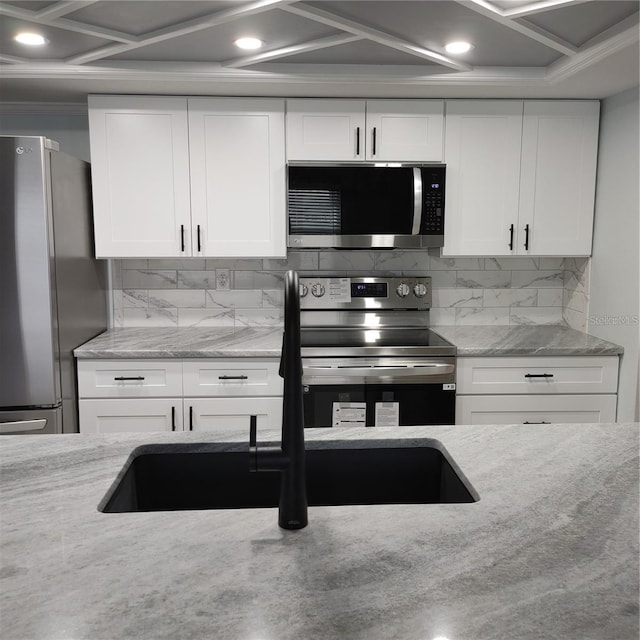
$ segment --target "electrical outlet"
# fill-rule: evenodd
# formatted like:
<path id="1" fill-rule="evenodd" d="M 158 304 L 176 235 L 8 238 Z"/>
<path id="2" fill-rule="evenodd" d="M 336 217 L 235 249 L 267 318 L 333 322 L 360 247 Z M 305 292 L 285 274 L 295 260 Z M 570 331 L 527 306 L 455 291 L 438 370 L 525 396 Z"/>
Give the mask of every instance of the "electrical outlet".
<path id="1" fill-rule="evenodd" d="M 216 290 L 230 290 L 230 269 L 215 269 L 216 283 Z"/>

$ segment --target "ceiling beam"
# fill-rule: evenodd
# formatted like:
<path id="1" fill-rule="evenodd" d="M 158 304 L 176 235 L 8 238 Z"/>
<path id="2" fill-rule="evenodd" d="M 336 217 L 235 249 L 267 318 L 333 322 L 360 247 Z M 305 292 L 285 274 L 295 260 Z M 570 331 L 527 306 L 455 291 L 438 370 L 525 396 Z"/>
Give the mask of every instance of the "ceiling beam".
<path id="1" fill-rule="evenodd" d="M 80 33 L 91 36 L 123 43 L 129 43 L 134 42 L 138 39 L 130 34 L 94 26 L 84 23 L 57 17 L 56 15 L 42 15 L 38 12 L 23 9 L 10 5 L 0 3 L 0 15 L 3 15 L 35 23 L 69 31 Z"/>
<path id="2" fill-rule="evenodd" d="M 256 0 L 252 2 L 246 3 L 231 8 L 179 23 L 141 35 L 135 41 L 128 44 L 112 44 L 69 58 L 65 62 L 76 65 L 92 62 L 106 57 L 182 36 L 245 17 L 272 10 L 274 8 L 289 4 L 296 0 Z"/>
<path id="3" fill-rule="evenodd" d="M 606 58 L 622 49 L 638 43 L 640 36 L 638 26 L 640 13 L 636 13 L 617 24 L 585 44 L 577 54 L 568 59 L 560 60 L 551 64 L 547 69 L 547 78 L 549 82 L 556 83 Z"/>
<path id="4" fill-rule="evenodd" d="M 403 52 L 453 69 L 457 71 L 468 71 L 472 68 L 467 64 L 447 57 L 441 54 L 419 46 L 393 35 L 336 14 L 302 3 L 297 3 L 281 7 L 283 10 L 367 39 L 377 43 Z"/>
<path id="5" fill-rule="evenodd" d="M 40 10 L 34 12 L 36 19 L 45 19 L 52 20 L 73 12 L 100 1 L 98 0 L 67 0 L 57 2 Z"/>
<path id="6" fill-rule="evenodd" d="M 593 0 L 542 0 L 512 9 L 503 10 L 499 12 L 502 16 L 512 18 L 522 17 L 539 13 L 569 5 L 576 5 L 591 1 Z"/>
<path id="7" fill-rule="evenodd" d="M 24 58 L 17 57 L 3 54 L 0 54 L 0 62 L 12 64 L 26 64 L 32 61 L 31 60 Z"/>
<path id="8" fill-rule="evenodd" d="M 537 26 L 523 20 L 517 21 L 503 15 L 503 12 L 485 0 L 454 0 L 463 6 L 480 14 L 498 23 L 538 42 L 565 55 L 573 55 L 579 49 L 567 41 Z"/>
<path id="9" fill-rule="evenodd" d="M 303 43 L 252 55 L 241 57 L 223 62 L 222 66 L 233 68 L 240 68 L 285 57 L 345 44 L 363 39 L 359 36 L 345 34 L 317 39 Z"/>

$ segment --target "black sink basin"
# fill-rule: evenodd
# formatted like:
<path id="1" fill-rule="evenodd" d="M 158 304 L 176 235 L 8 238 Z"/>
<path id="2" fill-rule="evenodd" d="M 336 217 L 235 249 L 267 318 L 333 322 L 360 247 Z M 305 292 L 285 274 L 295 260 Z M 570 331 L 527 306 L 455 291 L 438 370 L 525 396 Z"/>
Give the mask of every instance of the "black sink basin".
<path id="1" fill-rule="evenodd" d="M 148 511 L 260 508 L 278 506 L 280 473 L 250 473 L 248 451 L 203 451 L 204 445 L 147 445 L 134 450 L 117 479 L 98 507 L 100 511 L 111 513 Z M 352 448 L 354 443 L 340 442 L 338 448 L 306 450 L 308 506 L 350 505 L 453 503 L 475 502 L 478 498 L 468 481 L 455 469 L 442 445 L 430 440 L 431 446 L 394 447 Z M 237 444 L 229 443 L 228 449 L 237 448 Z"/>

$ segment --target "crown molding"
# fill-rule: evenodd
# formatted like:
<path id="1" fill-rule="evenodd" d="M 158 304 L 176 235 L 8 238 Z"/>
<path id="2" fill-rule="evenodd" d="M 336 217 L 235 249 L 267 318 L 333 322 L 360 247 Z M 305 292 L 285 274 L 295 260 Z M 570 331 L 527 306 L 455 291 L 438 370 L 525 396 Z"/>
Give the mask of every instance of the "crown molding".
<path id="1" fill-rule="evenodd" d="M 38 116 L 47 115 L 83 117 L 87 118 L 88 112 L 87 104 L 69 103 L 52 103 L 30 102 L 0 102 L 0 116 Z"/>

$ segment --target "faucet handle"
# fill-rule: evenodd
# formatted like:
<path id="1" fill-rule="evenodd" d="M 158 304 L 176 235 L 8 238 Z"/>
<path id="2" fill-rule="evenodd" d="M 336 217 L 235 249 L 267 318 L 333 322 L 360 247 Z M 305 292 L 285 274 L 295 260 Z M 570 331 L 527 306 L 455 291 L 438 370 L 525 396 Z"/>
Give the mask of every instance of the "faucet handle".
<path id="1" fill-rule="evenodd" d="M 250 415 L 250 432 L 249 443 L 252 448 L 257 445 L 257 415 Z"/>
<path id="2" fill-rule="evenodd" d="M 257 415 L 251 415 L 250 418 L 249 450 L 250 456 L 250 471 L 254 472 L 258 470 L 257 467 Z"/>

